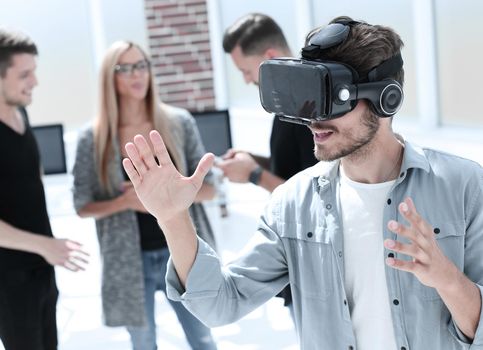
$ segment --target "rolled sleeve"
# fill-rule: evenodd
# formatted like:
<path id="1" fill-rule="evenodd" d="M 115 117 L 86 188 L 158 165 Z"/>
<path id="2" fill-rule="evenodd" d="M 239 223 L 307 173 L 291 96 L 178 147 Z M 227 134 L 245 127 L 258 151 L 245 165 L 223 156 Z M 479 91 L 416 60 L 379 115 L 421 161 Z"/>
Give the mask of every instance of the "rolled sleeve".
<path id="1" fill-rule="evenodd" d="M 277 220 L 271 213 L 271 209 L 266 209 L 266 215 L 262 216 L 259 229 L 238 259 L 237 259 L 223 267 L 216 254 L 202 239 L 198 238 L 198 251 L 193 265 L 187 279 L 186 290 L 182 287 L 172 262 L 168 261 L 167 282 L 167 294 L 170 299 L 177 301 L 181 301 L 186 308 L 207 326 L 212 327 L 228 324 L 238 320 L 264 303 L 279 292 L 288 282 L 288 272 L 281 242 L 272 225 L 276 225 Z"/>
<path id="2" fill-rule="evenodd" d="M 449 330 L 453 337 L 466 349 L 483 350 L 483 259 L 481 259 L 481 254 L 483 250 L 483 209 L 483 175 L 483 171 L 479 167 L 477 176 L 471 178 L 476 180 L 470 182 L 466 189 L 467 197 L 472 199 L 467 200 L 467 215 L 465 219 L 467 225 L 466 232 L 465 264 L 464 269 L 465 275 L 479 288 L 482 307 L 480 311 L 480 317 L 474 339 L 472 340 L 465 336 L 459 329 L 453 319 L 449 326 Z"/>
<path id="3" fill-rule="evenodd" d="M 470 347 L 470 349 L 476 350 L 481 349 L 483 349 L 483 321 L 482 323 L 483 317 L 483 286 L 478 284 L 476 284 L 480 291 L 480 295 L 482 306 L 480 310 L 480 318 L 479 322 L 473 342 Z M 455 327 L 458 331 L 461 335 L 462 333 L 457 329 L 459 328 Z M 463 334 L 462 336 L 467 339 Z"/>
<path id="4" fill-rule="evenodd" d="M 451 334 L 464 349 L 479 350 L 483 350 L 483 322 L 482 324 L 483 307 L 482 307 L 480 311 L 480 319 L 474 339 L 472 340 L 465 335 L 461 331 L 458 327 L 453 319 L 451 319 L 449 327 L 449 331 Z M 483 286 L 476 284 L 480 291 L 480 298 L 482 298 L 482 303 L 483 306 L 483 300 L 482 296 L 483 294 Z"/>
<path id="5" fill-rule="evenodd" d="M 222 280 L 221 265 L 219 259 L 213 249 L 205 242 L 200 238 L 198 238 L 198 251 L 193 265 L 188 275 L 186 291 L 180 281 L 171 258 L 169 259 L 167 273 L 166 277 L 168 298 L 175 301 L 185 301 L 193 299 L 212 298 L 217 296 Z"/>

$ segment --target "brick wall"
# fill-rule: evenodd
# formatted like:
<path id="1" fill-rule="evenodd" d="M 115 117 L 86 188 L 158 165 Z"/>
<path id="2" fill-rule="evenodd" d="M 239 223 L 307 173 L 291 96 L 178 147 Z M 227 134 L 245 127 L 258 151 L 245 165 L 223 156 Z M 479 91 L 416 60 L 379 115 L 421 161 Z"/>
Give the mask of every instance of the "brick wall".
<path id="1" fill-rule="evenodd" d="M 209 33 L 207 7 L 206 0 L 145 0 L 145 12 L 147 20 L 147 29 L 150 53 L 153 61 L 153 70 L 161 99 L 167 103 L 194 111 L 210 110 L 215 108 L 214 86 Z"/>

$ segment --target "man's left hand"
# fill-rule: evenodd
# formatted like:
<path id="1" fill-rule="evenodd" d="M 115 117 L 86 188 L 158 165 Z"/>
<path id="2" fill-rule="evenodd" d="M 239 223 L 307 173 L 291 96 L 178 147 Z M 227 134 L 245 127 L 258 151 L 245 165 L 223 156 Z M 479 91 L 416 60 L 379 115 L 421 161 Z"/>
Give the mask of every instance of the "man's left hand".
<path id="1" fill-rule="evenodd" d="M 399 206 L 398 208 L 403 217 L 408 221 L 410 225 L 406 226 L 393 220 L 388 222 L 388 228 L 393 232 L 408 239 L 411 243 L 407 244 L 388 239 L 383 242 L 386 248 L 411 257 L 410 261 L 391 258 L 386 258 L 386 264 L 396 269 L 413 273 L 418 279 L 424 285 L 438 289 L 449 285 L 458 273 L 457 267 L 444 254 L 438 245 L 433 229 L 430 224 L 419 215 L 411 198 L 406 198 Z"/>

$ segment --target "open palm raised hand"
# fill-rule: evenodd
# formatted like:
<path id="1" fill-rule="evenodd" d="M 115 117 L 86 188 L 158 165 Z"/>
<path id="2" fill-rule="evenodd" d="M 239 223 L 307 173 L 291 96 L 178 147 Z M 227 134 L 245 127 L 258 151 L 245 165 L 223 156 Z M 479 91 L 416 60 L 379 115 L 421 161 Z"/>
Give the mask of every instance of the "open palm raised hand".
<path id="1" fill-rule="evenodd" d="M 165 145 L 158 131 L 151 131 L 149 136 L 154 150 L 154 154 L 143 135 L 135 135 L 133 143 L 129 142 L 124 146 L 129 157 L 123 160 L 123 165 L 131 181 L 140 200 L 148 211 L 157 218 L 158 222 L 167 222 L 190 207 L 203 182 L 204 178 L 213 164 L 214 158 L 213 154 L 207 154 L 201 159 L 195 172 L 191 177 L 185 177 L 178 172 L 171 160 Z M 158 164 L 154 158 L 158 158 Z"/>

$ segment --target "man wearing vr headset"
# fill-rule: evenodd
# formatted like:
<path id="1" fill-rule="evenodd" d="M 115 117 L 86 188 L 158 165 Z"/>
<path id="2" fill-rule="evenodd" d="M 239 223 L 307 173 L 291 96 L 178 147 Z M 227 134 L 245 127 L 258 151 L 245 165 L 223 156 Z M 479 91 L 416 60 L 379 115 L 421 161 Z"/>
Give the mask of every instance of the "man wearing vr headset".
<path id="1" fill-rule="evenodd" d="M 261 66 L 260 81 L 262 103 L 267 110 L 283 115 L 285 119 L 308 124 L 313 131 L 317 158 L 332 162 L 322 162 L 295 176 L 275 190 L 262 218 L 252 248 L 236 261 L 222 267 L 214 251 L 195 235 L 187 210 L 213 161 L 213 155 L 205 155 L 192 178 L 182 178 L 172 166 L 159 134 L 152 132 L 150 138 L 160 165 L 156 163 L 146 140 L 139 136 L 125 146 L 129 156 L 123 163 L 143 204 L 156 217 L 166 236 L 172 259 L 167 276 L 169 297 L 182 303 L 207 325 L 216 326 L 235 321 L 265 302 L 290 282 L 292 287 L 296 324 L 302 349 L 394 349 L 407 350 L 483 348 L 483 327 L 480 322 L 483 279 L 483 169 L 476 163 L 437 151 L 414 146 L 392 131 L 390 117 L 396 113 L 402 101 L 403 68 L 400 56 L 401 38 L 390 28 L 353 21 L 349 18 L 338 18 L 329 25 L 311 32 L 301 60 L 270 60 Z"/>

